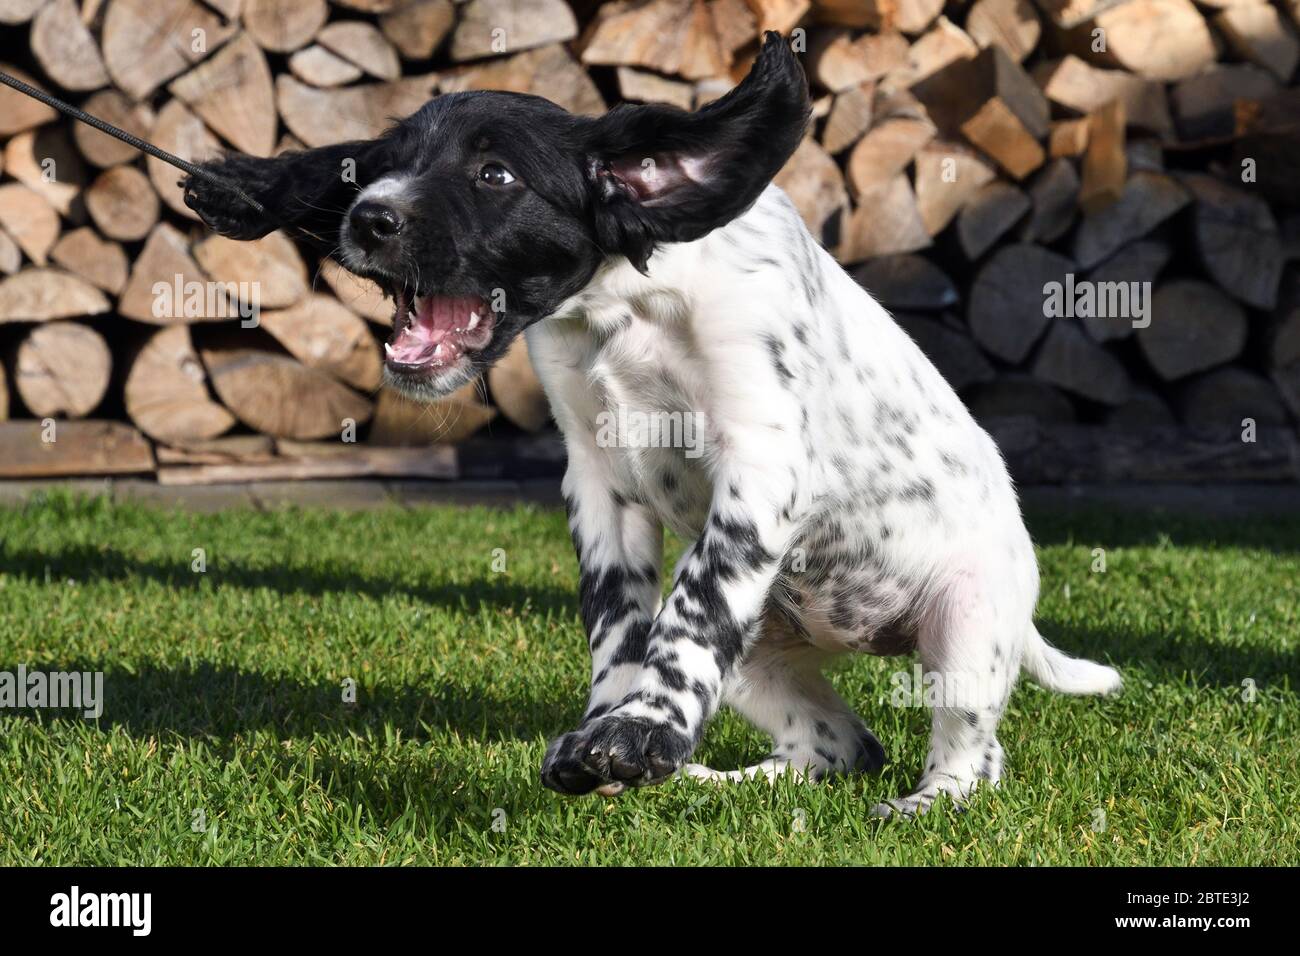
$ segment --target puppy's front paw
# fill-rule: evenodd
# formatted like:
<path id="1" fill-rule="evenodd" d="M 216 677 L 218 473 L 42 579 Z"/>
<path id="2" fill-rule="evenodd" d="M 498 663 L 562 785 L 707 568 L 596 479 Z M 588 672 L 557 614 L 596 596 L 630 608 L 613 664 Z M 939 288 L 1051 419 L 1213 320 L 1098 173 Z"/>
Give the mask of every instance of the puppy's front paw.
<path id="1" fill-rule="evenodd" d="M 186 176 L 179 182 L 184 191 L 184 201 L 211 229 L 226 237 L 243 241 L 261 238 L 277 227 L 263 212 L 259 212 L 237 193 L 235 187 L 256 198 L 262 191 L 262 171 L 258 164 L 270 161 L 247 157 L 233 156 L 225 159 L 200 164 L 201 168 L 216 177 Z"/>
<path id="2" fill-rule="evenodd" d="M 542 768 L 542 782 L 547 787 L 568 794 L 583 794 L 598 788 L 613 793 L 623 786 L 644 786 L 664 781 L 683 766 L 693 750 L 692 742 L 678 730 L 645 718 L 611 714 L 553 741 Z"/>
<path id="3" fill-rule="evenodd" d="M 588 793 L 606 783 L 588 769 L 581 758 L 582 748 L 586 741 L 586 729 L 580 729 L 566 734 L 552 741 L 548 747 L 541 769 L 541 781 L 545 787 L 566 795 L 580 795 Z"/>

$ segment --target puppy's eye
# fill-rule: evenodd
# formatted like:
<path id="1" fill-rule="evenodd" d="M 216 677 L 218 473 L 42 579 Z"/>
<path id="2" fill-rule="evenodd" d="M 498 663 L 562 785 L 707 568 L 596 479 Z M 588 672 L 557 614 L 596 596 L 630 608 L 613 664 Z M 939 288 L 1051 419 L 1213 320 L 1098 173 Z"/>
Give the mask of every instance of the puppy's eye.
<path id="1" fill-rule="evenodd" d="M 504 167 L 495 163 L 488 163 L 481 167 L 478 174 L 479 180 L 489 185 L 496 186 L 504 186 L 515 182 L 515 177 Z"/>

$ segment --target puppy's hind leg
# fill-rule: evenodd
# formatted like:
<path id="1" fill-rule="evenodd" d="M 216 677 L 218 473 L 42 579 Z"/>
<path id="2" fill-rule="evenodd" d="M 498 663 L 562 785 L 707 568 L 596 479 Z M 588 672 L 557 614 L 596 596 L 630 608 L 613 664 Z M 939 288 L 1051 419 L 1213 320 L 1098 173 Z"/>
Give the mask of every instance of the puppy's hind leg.
<path id="1" fill-rule="evenodd" d="M 918 643 L 922 665 L 927 676 L 927 693 L 938 693 L 938 703 L 933 707 L 931 741 L 923 775 L 911 793 L 871 808 L 874 815 L 887 817 L 896 814 L 911 816 L 925 813 L 940 794 L 946 793 L 958 804 L 981 782 L 997 785 L 1003 766 L 1003 751 L 995 732 L 1019 671 L 1026 620 L 1012 598 L 994 577 L 965 573 L 958 575 L 922 621 Z"/>
<path id="2" fill-rule="evenodd" d="M 682 771 L 693 778 L 715 781 L 736 781 L 758 777 L 773 779 L 789 771 L 814 781 L 828 774 L 879 770 L 885 762 L 884 748 L 832 686 L 820 670 L 832 655 L 806 642 L 779 612 L 768 611 L 762 634 L 724 691 L 723 702 L 773 738 L 772 754 L 759 763 L 741 770 L 719 771 L 697 764 L 688 764 Z"/>

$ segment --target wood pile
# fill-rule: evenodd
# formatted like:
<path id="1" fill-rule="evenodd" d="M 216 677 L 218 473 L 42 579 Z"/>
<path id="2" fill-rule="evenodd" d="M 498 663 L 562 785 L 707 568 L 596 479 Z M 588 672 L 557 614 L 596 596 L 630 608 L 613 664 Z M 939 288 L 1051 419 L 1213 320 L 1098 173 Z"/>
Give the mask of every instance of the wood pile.
<path id="1" fill-rule="evenodd" d="M 779 178 L 813 231 L 908 330 L 982 418 L 1023 416 L 1100 435 L 1111 429 L 1240 426 L 1242 419 L 1293 430 L 1300 408 L 1300 2 L 1283 0 L 0 0 L 0 68 L 190 160 L 232 149 L 258 155 L 370 136 L 440 92 L 496 88 L 536 93 L 591 115 L 621 101 L 666 102 L 691 110 L 723 94 L 747 71 L 765 29 L 790 34 L 813 85 L 815 126 Z M 244 244 L 208 234 L 181 200 L 176 170 L 3 87 L 0 94 L 0 477 L 151 471 L 172 482 L 350 474 L 448 476 L 456 464 L 432 445 L 458 444 L 483 429 L 507 435 L 547 430 L 550 418 L 522 340 L 493 372 L 429 409 L 378 389 L 391 306 L 374 286 L 278 233 Z M 245 328 L 247 289 L 258 283 L 259 325 Z"/>

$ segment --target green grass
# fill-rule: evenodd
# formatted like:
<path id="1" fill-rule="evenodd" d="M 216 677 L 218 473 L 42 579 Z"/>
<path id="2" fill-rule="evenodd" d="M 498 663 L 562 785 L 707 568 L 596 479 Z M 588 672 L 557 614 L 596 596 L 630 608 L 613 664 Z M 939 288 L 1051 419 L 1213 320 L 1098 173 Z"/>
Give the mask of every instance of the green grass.
<path id="1" fill-rule="evenodd" d="M 1032 521 L 1044 574 L 1039 629 L 1069 651 L 1117 664 L 1128 682 L 1121 698 L 1067 699 L 1022 683 L 1001 726 L 1009 767 L 1001 789 L 979 794 L 963 814 L 944 803 L 919 822 L 871 820 L 867 807 L 912 785 L 925 754 L 927 713 L 888 706 L 889 676 L 910 662 L 865 657 L 846 660 L 833 679 L 884 741 L 892 761 L 882 774 L 817 785 L 749 783 L 721 789 L 681 779 L 614 799 L 564 799 L 540 788 L 536 775 L 547 739 L 575 725 L 585 700 L 587 665 L 575 597 L 576 569 L 561 514 L 531 509 L 187 514 L 54 497 L 0 513 L 0 669 L 103 670 L 107 709 L 96 723 L 64 711 L 0 710 L 0 864 L 1283 864 L 1300 862 L 1300 702 L 1296 685 L 1300 606 L 1300 521 L 1212 524 L 1110 516 Z M 699 757 L 727 769 L 761 757 L 766 741 L 725 712 L 710 727 Z M 1106 548 L 1106 573 L 1092 572 L 1094 547 Z M 206 549 L 207 572 L 191 571 L 194 548 Z M 342 701 L 345 678 L 358 682 L 357 703 Z M 497 548 L 505 550 L 506 572 L 491 571 Z"/>

